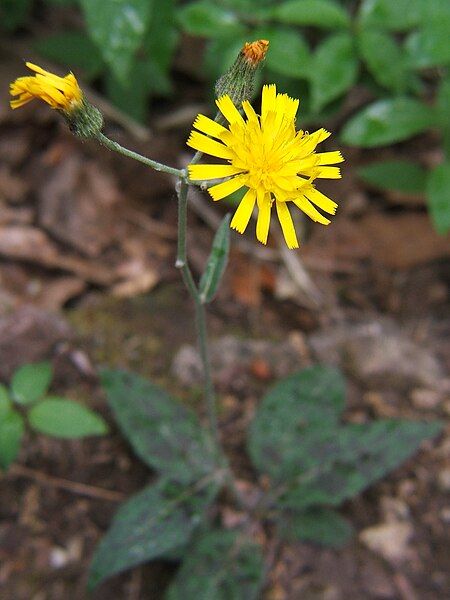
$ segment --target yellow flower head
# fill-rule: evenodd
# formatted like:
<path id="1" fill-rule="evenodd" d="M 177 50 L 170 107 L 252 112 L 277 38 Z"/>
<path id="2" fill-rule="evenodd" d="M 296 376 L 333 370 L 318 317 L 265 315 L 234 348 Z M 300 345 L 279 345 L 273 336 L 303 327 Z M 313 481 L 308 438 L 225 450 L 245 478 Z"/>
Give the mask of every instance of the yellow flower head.
<path id="1" fill-rule="evenodd" d="M 27 61 L 26 66 L 37 74 L 37 75 L 20 77 L 10 84 L 10 94 L 18 97 L 10 101 L 11 108 L 16 109 L 26 104 L 35 98 L 41 99 L 47 103 L 53 108 L 69 114 L 80 107 L 83 101 L 83 94 L 74 75 L 70 73 L 64 77 L 60 77 L 45 70 L 40 67 Z"/>
<path id="2" fill-rule="evenodd" d="M 241 233 L 245 231 L 256 203 L 258 209 L 256 236 L 263 245 L 267 243 L 272 207 L 274 203 L 288 248 L 298 248 L 298 241 L 287 202 L 292 202 L 312 219 L 326 225 L 331 222 L 316 207 L 329 214 L 335 214 L 337 204 L 316 189 L 313 183 L 316 178 L 341 178 L 340 169 L 334 165 L 344 160 L 340 151 L 315 153 L 316 146 L 331 135 L 324 129 L 320 129 L 311 134 L 295 128 L 295 116 L 300 102 L 283 94 L 277 94 L 274 84 L 262 87 L 261 117 L 257 115 L 248 100 L 241 103 L 246 119 L 242 116 L 227 94 L 216 100 L 218 108 L 228 122 L 228 128 L 200 114 L 193 123 L 197 131 L 192 131 L 187 143 L 192 148 L 226 160 L 227 164 L 188 165 L 189 175 L 192 181 L 226 179 L 207 190 L 214 200 L 219 200 L 244 187 L 248 188 L 231 220 L 231 227 Z"/>

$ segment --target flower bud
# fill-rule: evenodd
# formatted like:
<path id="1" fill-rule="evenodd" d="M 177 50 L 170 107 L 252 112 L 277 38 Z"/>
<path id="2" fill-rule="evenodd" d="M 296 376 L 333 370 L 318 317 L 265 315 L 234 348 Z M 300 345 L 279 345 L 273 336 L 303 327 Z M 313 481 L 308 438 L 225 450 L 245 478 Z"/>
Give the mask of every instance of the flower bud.
<path id="1" fill-rule="evenodd" d="M 243 101 L 251 99 L 253 93 L 255 76 L 259 66 L 264 59 L 268 49 L 269 43 L 266 39 L 245 43 L 236 60 L 227 72 L 222 76 L 218 80 L 215 87 L 215 93 L 218 98 L 224 95 L 229 95 L 235 105 L 240 106 Z"/>

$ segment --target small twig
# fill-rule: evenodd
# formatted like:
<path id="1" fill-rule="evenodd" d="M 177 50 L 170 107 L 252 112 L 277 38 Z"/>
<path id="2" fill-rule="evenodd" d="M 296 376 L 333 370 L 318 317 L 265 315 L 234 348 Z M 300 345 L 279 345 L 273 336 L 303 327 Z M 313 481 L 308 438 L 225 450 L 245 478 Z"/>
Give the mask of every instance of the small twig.
<path id="1" fill-rule="evenodd" d="M 37 470 L 16 464 L 11 466 L 8 472 L 8 476 L 29 478 L 42 485 L 62 489 L 80 495 L 113 502 L 120 502 L 124 500 L 126 496 L 120 492 L 105 489 L 94 486 L 47 475 Z"/>

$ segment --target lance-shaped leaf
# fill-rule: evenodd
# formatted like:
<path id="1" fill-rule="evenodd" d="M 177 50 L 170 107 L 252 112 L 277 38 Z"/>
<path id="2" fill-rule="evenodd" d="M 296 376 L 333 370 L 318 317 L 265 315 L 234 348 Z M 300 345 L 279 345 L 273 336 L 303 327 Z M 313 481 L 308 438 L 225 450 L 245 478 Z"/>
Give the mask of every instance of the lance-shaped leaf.
<path id="1" fill-rule="evenodd" d="M 390 190 L 406 194 L 424 194 L 426 185 L 426 172 L 424 168 L 416 164 L 403 160 L 390 160 L 376 162 L 357 168 L 358 176 L 365 182 L 380 189 L 386 190 Z"/>
<path id="2" fill-rule="evenodd" d="M 13 375 L 11 382 L 11 391 L 14 399 L 21 404 L 30 404 L 35 402 L 45 395 L 50 385 L 53 374 L 52 363 L 46 362 L 26 364 L 18 368 Z"/>
<path id="3" fill-rule="evenodd" d="M 90 436 L 107 434 L 108 428 L 106 423 L 101 416 L 91 410 L 87 407 L 77 402 L 63 398 L 57 397 L 49 397 L 33 406 L 29 412 L 28 417 L 30 425 L 33 429 L 39 432 L 50 436 L 69 439 L 75 439 Z"/>
<path id="4" fill-rule="evenodd" d="M 259 596 L 263 581 L 263 558 L 260 546 L 232 531 L 216 530 L 196 536 L 187 552 L 187 557 L 184 561 L 166 595 L 166 600 L 256 600 Z"/>
<path id="5" fill-rule="evenodd" d="M 201 278 L 199 287 L 200 297 L 203 303 L 210 302 L 216 293 L 228 261 L 230 242 L 230 228 L 229 226 L 231 217 L 228 213 L 223 219 L 215 235 L 210 255 L 204 272 Z"/>
<path id="6" fill-rule="evenodd" d="M 422 442 L 435 436 L 441 431 L 442 425 L 436 421 L 428 423 L 398 420 L 381 420 L 368 424 L 353 424 L 342 427 L 335 432 L 336 444 L 332 461 L 318 462 L 315 469 L 305 472 L 299 472 L 297 478 L 292 478 L 290 490 L 281 498 L 280 505 L 284 507 L 299 510 L 316 505 L 324 505 L 337 506 L 347 499 L 353 497 L 396 468 L 417 451 Z"/>
<path id="7" fill-rule="evenodd" d="M 0 415 L 0 468 L 6 470 L 15 459 L 19 452 L 24 432 L 24 424 L 22 416 L 15 411 L 10 410 Z"/>
<path id="8" fill-rule="evenodd" d="M 305 541 L 312 542 L 327 546 L 339 548 L 345 544 L 353 534 L 353 529 L 351 525 L 335 511 L 324 507 L 315 507 L 301 511 L 284 511 L 278 515 L 276 522 L 278 536 L 290 542 L 297 541 Z"/>
<path id="9" fill-rule="evenodd" d="M 170 481 L 164 478 L 154 485 L 144 488 L 121 506 L 116 515 L 110 528 L 95 551 L 90 570 L 89 587 L 93 588 L 104 579 L 115 574 L 148 561 L 167 554 L 185 545 L 189 540 L 195 529 L 203 522 L 207 508 L 215 498 L 219 488 L 218 482 L 211 478 L 206 478 L 188 487 Z"/>
<path id="10" fill-rule="evenodd" d="M 262 472 L 266 472 L 279 481 L 319 465 L 331 461 L 336 447 L 335 433 L 340 416 L 344 408 L 345 386 L 342 376 L 337 370 L 327 367 L 316 366 L 304 370 L 278 382 L 264 397 L 251 426 L 248 444 L 249 453 L 255 466 Z"/>
<path id="11" fill-rule="evenodd" d="M 167 392 L 138 375 L 118 370 L 105 370 L 102 374 L 102 383 L 107 395 L 109 405 L 113 411 L 117 423 L 139 457 L 148 465 L 174 480 L 187 484 L 200 478 L 214 470 L 215 462 L 214 446 L 208 432 L 202 427 L 194 414 L 171 397 Z"/>

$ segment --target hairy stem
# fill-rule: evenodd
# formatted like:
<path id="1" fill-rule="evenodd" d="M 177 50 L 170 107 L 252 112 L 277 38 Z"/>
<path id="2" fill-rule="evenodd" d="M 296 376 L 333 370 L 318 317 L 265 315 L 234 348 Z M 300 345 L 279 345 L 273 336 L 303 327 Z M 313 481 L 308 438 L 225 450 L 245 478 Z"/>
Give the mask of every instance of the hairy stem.
<path id="1" fill-rule="evenodd" d="M 182 179 L 186 178 L 186 174 L 184 170 L 173 168 L 143 156 L 122 146 L 118 143 L 110 139 L 102 133 L 100 131 L 97 135 L 97 140 L 104 146 L 113 151 L 140 162 L 152 168 L 157 171 L 164 172 Z"/>
<path id="2" fill-rule="evenodd" d="M 211 368 L 208 347 L 208 343 L 205 306 L 201 301 L 199 292 L 194 280 L 189 266 L 187 260 L 186 241 L 187 219 L 187 206 L 188 184 L 185 180 L 180 180 L 177 187 L 178 203 L 178 247 L 176 263 L 176 267 L 180 269 L 185 284 L 195 304 L 196 325 L 199 349 L 204 373 L 204 389 L 209 425 L 217 447 L 219 444 L 219 438 L 216 399 L 211 373 Z"/>

